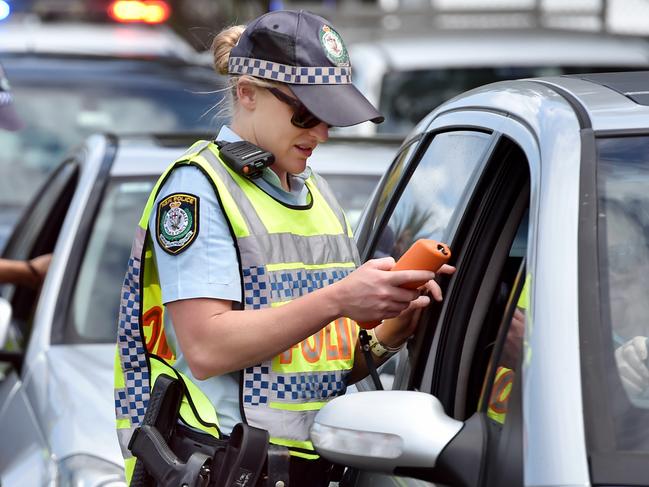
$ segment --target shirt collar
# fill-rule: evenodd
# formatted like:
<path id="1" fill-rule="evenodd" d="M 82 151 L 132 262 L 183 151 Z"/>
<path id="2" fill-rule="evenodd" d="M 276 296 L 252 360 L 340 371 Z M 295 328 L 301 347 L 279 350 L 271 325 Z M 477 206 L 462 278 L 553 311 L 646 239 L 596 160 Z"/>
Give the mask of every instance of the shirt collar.
<path id="1" fill-rule="evenodd" d="M 262 179 L 277 189 L 286 193 L 301 193 L 306 181 L 310 176 L 312 172 L 311 168 L 307 166 L 304 172 L 294 175 L 289 173 L 289 179 L 291 190 L 292 191 L 288 192 L 282 187 L 280 179 L 274 171 L 268 167 L 264 168 L 262 175 Z M 218 134 L 216 140 L 222 140 L 230 143 L 244 140 L 227 125 L 223 125 Z"/>

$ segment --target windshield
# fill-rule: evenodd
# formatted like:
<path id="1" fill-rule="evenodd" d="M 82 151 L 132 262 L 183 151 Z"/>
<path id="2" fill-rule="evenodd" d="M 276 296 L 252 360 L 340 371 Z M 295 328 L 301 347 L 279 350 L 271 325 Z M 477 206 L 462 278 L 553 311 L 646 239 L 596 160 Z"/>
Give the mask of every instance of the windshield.
<path id="1" fill-rule="evenodd" d="M 476 67 L 448 68 L 393 71 L 386 73 L 382 82 L 379 109 L 385 117 L 385 122 L 377 126 L 378 133 L 395 133 L 404 134 L 408 132 L 427 114 L 442 103 L 467 90 L 498 81 L 545 76 L 555 76 L 565 74 L 588 73 L 618 71 L 627 71 L 628 68 L 611 66 L 607 67 L 582 66 L 576 67 L 524 66 L 522 67 Z"/>
<path id="2" fill-rule="evenodd" d="M 598 356 L 608 374 L 606 388 L 600 388 L 598 401 L 607 402 L 612 418 L 597 418 L 603 424 L 611 424 L 615 434 L 613 449 L 620 451 L 649 451 L 649 376 L 647 348 L 649 333 L 649 228 L 649 136 L 600 139 L 598 143 L 598 237 L 601 316 L 603 331 L 602 349 Z"/>
<path id="3" fill-rule="evenodd" d="M 148 60 L 130 60 L 27 57 L 4 58 L 3 62 L 14 93 L 16 109 L 26 124 L 26 128 L 15 133 L 0 130 L 0 206 L 23 206 L 31 197 L 48 172 L 60 162 L 65 153 L 91 133 L 106 131 L 120 133 L 198 131 L 214 133 L 220 125 L 209 110 L 220 99 L 218 78 L 210 68 Z"/>

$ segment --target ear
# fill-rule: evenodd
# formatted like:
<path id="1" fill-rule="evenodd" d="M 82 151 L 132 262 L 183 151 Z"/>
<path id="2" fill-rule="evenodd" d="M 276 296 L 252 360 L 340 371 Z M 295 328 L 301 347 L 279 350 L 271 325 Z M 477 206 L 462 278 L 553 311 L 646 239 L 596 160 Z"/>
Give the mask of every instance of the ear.
<path id="1" fill-rule="evenodd" d="M 237 97 L 239 105 L 243 107 L 248 110 L 254 110 L 256 105 L 256 100 L 258 92 L 256 87 L 250 83 L 244 81 L 240 81 L 237 85 Z"/>

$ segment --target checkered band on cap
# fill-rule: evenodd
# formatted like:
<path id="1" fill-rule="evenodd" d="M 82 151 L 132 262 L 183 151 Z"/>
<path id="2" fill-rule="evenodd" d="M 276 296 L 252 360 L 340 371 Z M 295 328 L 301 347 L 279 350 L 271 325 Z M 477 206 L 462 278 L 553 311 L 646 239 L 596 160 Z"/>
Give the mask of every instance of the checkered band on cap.
<path id="1" fill-rule="evenodd" d="M 320 67 L 304 67 L 292 66 L 258 59 L 239 57 L 230 57 L 229 62 L 229 74 L 245 74 L 284 83 L 293 84 L 317 85 L 318 84 L 351 84 L 351 68 L 330 66 Z"/>

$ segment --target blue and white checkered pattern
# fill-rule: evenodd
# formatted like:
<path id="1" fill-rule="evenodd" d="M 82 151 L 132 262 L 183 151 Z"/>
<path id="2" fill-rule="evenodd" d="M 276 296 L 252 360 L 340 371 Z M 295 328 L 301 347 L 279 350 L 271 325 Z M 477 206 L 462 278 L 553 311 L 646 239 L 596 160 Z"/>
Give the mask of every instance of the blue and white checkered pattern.
<path id="1" fill-rule="evenodd" d="M 345 389 L 344 374 L 340 371 L 333 371 L 328 373 L 283 375 L 277 376 L 272 385 L 272 389 L 278 400 L 300 401 L 311 400 L 327 400 L 341 394 Z"/>
<path id="2" fill-rule="evenodd" d="M 292 300 L 328 285 L 332 284 L 348 275 L 350 270 L 337 270 L 293 270 L 269 273 L 268 278 L 270 285 L 270 296 L 273 301 L 277 301 Z"/>
<path id="3" fill-rule="evenodd" d="M 265 267 L 261 266 L 253 266 L 248 268 L 244 268 L 243 271 L 244 298 L 246 307 L 254 309 L 260 309 L 269 305 L 269 301 L 268 290 L 266 280 L 267 276 Z"/>
<path id="4" fill-rule="evenodd" d="M 239 57 L 231 57 L 229 60 L 229 74 L 245 74 L 274 81 L 292 84 L 318 85 L 325 84 L 352 84 L 351 71 L 351 67 L 338 67 L 334 66 L 314 67 L 306 67 L 292 66 L 258 59 Z"/>
<path id="5" fill-rule="evenodd" d="M 125 389 L 115 390 L 115 405 L 117 417 L 129 417 L 132 425 L 137 426 L 143 421 L 150 394 L 148 367 L 145 354 L 144 344 L 140 334 L 139 321 L 140 299 L 139 280 L 141 264 L 138 258 L 130 257 L 127 271 L 122 289 L 119 317 L 118 336 L 118 343 L 121 365 L 125 375 Z"/>
<path id="6" fill-rule="evenodd" d="M 269 366 L 254 366 L 246 369 L 246 379 L 244 383 L 243 399 L 245 404 L 255 406 L 268 403 L 269 385 Z"/>

